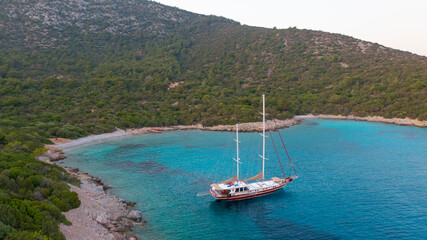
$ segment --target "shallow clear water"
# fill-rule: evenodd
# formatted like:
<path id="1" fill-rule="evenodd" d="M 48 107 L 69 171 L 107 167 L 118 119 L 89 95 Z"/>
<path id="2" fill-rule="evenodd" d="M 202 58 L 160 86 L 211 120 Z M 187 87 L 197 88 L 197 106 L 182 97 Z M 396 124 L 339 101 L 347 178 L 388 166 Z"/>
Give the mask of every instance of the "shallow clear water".
<path id="1" fill-rule="evenodd" d="M 232 176 L 235 170 L 235 163 L 232 159 L 235 154 L 234 132 L 178 131 L 144 135 L 114 140 L 99 144 L 68 150 L 64 165 L 75 167 L 101 178 L 109 185 L 113 187 L 112 192 L 122 198 L 137 202 L 137 208 L 143 211 L 145 226 L 135 228 L 135 233 L 145 239 L 342 239 L 388 239 L 392 238 L 425 239 L 427 230 L 427 129 L 375 123 L 316 119 L 305 121 L 301 124 L 281 131 L 299 177 L 282 191 L 260 198 L 230 203 L 214 201 L 211 196 L 195 197 L 198 192 L 206 192 L 211 182 L 225 179 Z M 261 161 L 257 156 L 261 151 L 261 136 L 257 133 L 241 133 L 240 138 L 241 142 L 242 175 L 247 178 L 261 169 Z M 282 176 L 272 144 L 267 144 L 266 177 Z M 292 173 L 282 147 L 278 150 L 287 175 Z M 274 137 L 276 145 L 281 145 L 279 137 Z"/>

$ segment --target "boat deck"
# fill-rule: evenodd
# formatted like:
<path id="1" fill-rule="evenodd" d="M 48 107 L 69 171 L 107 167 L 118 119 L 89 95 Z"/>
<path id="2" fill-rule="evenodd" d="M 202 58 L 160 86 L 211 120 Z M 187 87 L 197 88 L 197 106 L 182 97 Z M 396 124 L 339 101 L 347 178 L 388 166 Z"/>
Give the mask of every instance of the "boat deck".
<path id="1" fill-rule="evenodd" d="M 246 187 L 250 190 L 252 190 L 262 188 L 277 186 L 279 186 L 279 183 L 273 180 L 269 180 L 265 181 L 261 181 L 257 182 L 249 183 L 238 181 L 233 182 L 233 183 L 229 184 L 221 183 L 217 185 L 224 190 L 229 189 L 229 190 L 239 188 Z"/>
<path id="2" fill-rule="evenodd" d="M 277 178 L 270 180 L 264 181 L 260 181 L 249 183 L 248 182 L 236 181 L 228 183 L 221 183 L 217 185 L 212 187 L 211 191 L 211 195 L 218 199 L 225 200 L 238 200 L 250 198 L 259 196 L 274 192 L 284 187 L 288 183 L 294 179 L 294 177 L 287 177 L 289 178 L 281 179 Z"/>

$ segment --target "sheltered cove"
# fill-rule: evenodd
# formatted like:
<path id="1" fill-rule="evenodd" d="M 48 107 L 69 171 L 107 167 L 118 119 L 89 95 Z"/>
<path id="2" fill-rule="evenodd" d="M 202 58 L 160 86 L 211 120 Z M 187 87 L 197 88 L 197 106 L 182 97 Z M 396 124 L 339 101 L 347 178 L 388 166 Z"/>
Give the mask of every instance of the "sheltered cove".
<path id="1" fill-rule="evenodd" d="M 92 177 L 87 173 L 79 173 L 77 169 L 64 167 L 67 171 L 79 178 L 82 183 L 80 188 L 71 185 L 71 190 L 77 192 L 82 203 L 80 207 L 69 211 L 63 214 L 74 224 L 70 226 L 61 225 L 60 228 L 67 239 L 137 239 L 130 233 L 133 225 L 142 221 L 143 217 L 140 211 L 132 209 L 134 204 L 110 194 L 106 190 L 109 188 L 103 184 L 99 178 Z M 108 133 L 99 135 L 93 135 L 75 140 L 61 139 L 51 139 L 54 145 L 46 145 L 47 151 L 44 156 L 39 156 L 39 159 L 50 163 L 66 158 L 63 149 L 68 149 L 84 145 L 102 142 L 107 140 L 150 133 L 157 133 L 165 131 L 180 130 L 232 131 L 234 131 L 234 125 L 220 125 L 211 127 L 207 127 L 197 124 L 198 125 L 165 127 L 147 127 L 138 129 L 118 130 L 112 133 Z M 407 118 L 403 119 L 394 118 L 390 119 L 375 116 L 371 117 L 341 116 L 329 115 L 304 115 L 285 120 L 266 121 L 266 129 L 279 129 L 300 124 L 302 120 L 315 118 L 324 119 L 331 119 L 365 121 L 385 123 L 423 127 L 427 127 L 427 121 L 420 121 Z M 253 123 L 245 123 L 239 124 L 240 131 L 245 132 L 256 132 L 260 130 L 262 123 L 257 122 Z"/>

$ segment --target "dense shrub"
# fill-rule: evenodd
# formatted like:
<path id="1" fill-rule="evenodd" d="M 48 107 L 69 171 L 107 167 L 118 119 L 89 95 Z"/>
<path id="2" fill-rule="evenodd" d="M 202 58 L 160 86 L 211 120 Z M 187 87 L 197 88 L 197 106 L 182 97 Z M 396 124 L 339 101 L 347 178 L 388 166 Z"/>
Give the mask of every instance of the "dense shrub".
<path id="1" fill-rule="evenodd" d="M 58 223 L 71 224 L 64 216 L 61 211 L 66 211 L 80 206 L 80 201 L 76 193 L 69 191 L 70 187 L 64 181 L 74 184 L 78 184 L 78 180 L 72 177 L 60 167 L 42 162 L 35 159 L 33 153 L 42 151 L 37 150 L 34 146 L 42 146 L 42 140 L 38 134 L 30 134 L 14 129 L 2 129 L 0 132 L 6 133 L 4 144 L 0 149 L 0 239 L 65 239 L 58 227 Z M 24 150 L 22 149 L 17 150 L 9 147 L 10 142 L 22 141 L 26 142 L 29 138 L 34 144 Z"/>

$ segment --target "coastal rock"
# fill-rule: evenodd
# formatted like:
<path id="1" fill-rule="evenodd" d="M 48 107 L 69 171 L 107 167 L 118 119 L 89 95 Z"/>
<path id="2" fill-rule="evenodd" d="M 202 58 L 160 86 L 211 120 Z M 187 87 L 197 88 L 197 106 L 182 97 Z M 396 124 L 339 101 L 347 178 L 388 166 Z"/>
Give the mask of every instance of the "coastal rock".
<path id="1" fill-rule="evenodd" d="M 65 159 L 66 157 L 63 152 L 56 152 L 49 150 L 48 150 L 46 154 L 46 155 L 49 159 L 51 161 L 57 161 Z"/>
<path id="2" fill-rule="evenodd" d="M 125 240 L 126 238 L 118 233 L 116 232 L 111 233 L 113 234 L 116 239 L 117 240 Z"/>
<path id="3" fill-rule="evenodd" d="M 120 199 L 120 203 L 121 202 L 125 204 L 129 207 L 135 207 L 136 203 L 134 202 L 123 199 Z"/>
<path id="4" fill-rule="evenodd" d="M 103 185 L 103 183 L 101 179 L 102 178 L 97 177 L 93 177 L 92 180 L 93 181 L 101 185 Z"/>
<path id="5" fill-rule="evenodd" d="M 96 221 L 101 224 L 103 224 L 101 225 L 107 224 L 107 217 L 104 215 L 99 215 L 96 217 Z"/>
<path id="6" fill-rule="evenodd" d="M 36 157 L 36 159 L 44 162 L 49 162 L 50 160 L 50 158 L 46 155 L 42 154 L 44 155 L 40 155 Z"/>
<path id="7" fill-rule="evenodd" d="M 142 213 L 140 211 L 136 210 L 130 210 L 130 212 L 128 213 L 126 217 L 132 220 L 140 222 L 138 221 L 141 221 L 142 217 Z"/>
<path id="8" fill-rule="evenodd" d="M 133 223 L 130 219 L 126 218 L 122 218 L 121 220 L 115 223 L 114 222 L 114 227 L 110 230 L 117 232 L 126 232 L 131 231 L 132 227 L 133 227 Z"/>
<path id="9" fill-rule="evenodd" d="M 75 173 L 79 172 L 79 168 L 68 168 L 69 171 Z"/>

